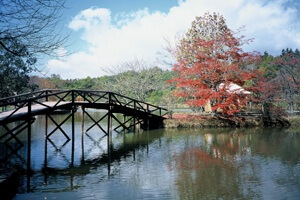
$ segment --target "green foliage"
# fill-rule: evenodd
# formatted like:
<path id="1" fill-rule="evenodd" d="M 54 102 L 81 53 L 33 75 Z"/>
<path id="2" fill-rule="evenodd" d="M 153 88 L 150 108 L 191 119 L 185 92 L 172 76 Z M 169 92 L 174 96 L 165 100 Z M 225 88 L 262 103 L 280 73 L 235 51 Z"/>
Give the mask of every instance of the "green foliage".
<path id="1" fill-rule="evenodd" d="M 115 75 L 109 76 L 105 76 L 94 78 L 89 77 L 81 79 L 70 79 L 64 80 L 58 74 L 53 74 L 49 77 L 45 78 L 35 76 L 31 77 L 32 82 L 38 85 L 39 89 L 74 89 L 97 90 L 102 90 L 113 91 L 133 98 L 138 99 L 152 103 L 158 105 L 164 105 L 165 103 L 166 96 L 172 96 L 172 91 L 176 88 L 172 85 L 166 82 L 175 75 L 173 71 L 163 70 L 157 67 L 153 67 L 155 68 L 145 69 L 138 71 L 129 70 Z"/>
<path id="2" fill-rule="evenodd" d="M 22 53 L 23 56 L 17 56 L 9 52 L 0 46 L 0 97 L 5 97 L 29 91 L 29 90 L 33 90 L 35 86 L 29 84 L 29 73 L 33 71 L 32 66 L 36 63 L 36 59 L 30 55 L 27 51 L 26 47 L 17 41 L 15 40 L 6 41 L 6 45 L 8 45 L 14 50 Z"/>
<path id="3" fill-rule="evenodd" d="M 287 48 L 283 49 L 281 55 L 273 57 L 266 52 L 264 54 L 261 58 L 261 62 L 259 63 L 258 68 L 262 73 L 267 81 L 270 85 L 275 86 L 276 84 L 276 91 L 272 92 L 272 99 L 268 102 L 274 104 L 285 109 L 289 108 L 292 113 L 294 109 L 299 109 L 299 104 L 300 100 L 299 95 L 300 84 L 299 86 L 300 78 L 299 80 L 300 74 L 300 53 L 298 49 L 294 50 Z"/>
<path id="4" fill-rule="evenodd" d="M 275 68 L 277 67 L 271 64 L 274 62 L 274 57 L 271 55 L 270 55 L 266 52 L 265 51 L 263 56 L 261 56 L 261 61 L 258 66 L 259 70 L 265 75 L 263 76 L 273 78 L 276 76 L 276 72 L 279 70 Z"/>
<path id="5" fill-rule="evenodd" d="M 162 92 L 169 89 L 170 85 L 167 85 L 167 81 L 172 74 L 173 73 L 168 71 L 164 71 L 157 67 L 145 68 L 147 67 L 138 68 L 137 66 L 133 66 L 131 70 L 120 73 L 110 77 L 112 78 L 104 83 L 105 90 L 109 90 L 121 94 L 143 101 L 149 100 L 153 103 L 159 103 L 159 95 L 162 95 Z"/>

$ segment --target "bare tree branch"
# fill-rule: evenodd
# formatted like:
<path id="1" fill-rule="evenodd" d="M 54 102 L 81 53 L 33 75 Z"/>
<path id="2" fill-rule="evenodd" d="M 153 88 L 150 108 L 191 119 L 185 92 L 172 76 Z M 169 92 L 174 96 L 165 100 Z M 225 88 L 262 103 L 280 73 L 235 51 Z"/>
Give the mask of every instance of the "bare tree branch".
<path id="1" fill-rule="evenodd" d="M 109 80 L 105 83 L 105 88 L 112 91 L 138 99 L 144 102 L 148 94 L 157 89 L 162 89 L 161 86 L 166 84 L 161 75 L 163 69 L 157 68 L 154 64 L 150 64 L 142 60 L 136 59 L 129 62 L 125 62 L 121 64 L 117 65 L 105 70 L 109 74 L 113 75 L 113 81 Z"/>
<path id="2" fill-rule="evenodd" d="M 19 49 L 15 49 L 11 46 L 9 46 L 7 41 L 16 40 L 22 42 L 27 49 L 27 53 L 36 55 L 41 54 L 47 55 L 53 57 L 58 57 L 56 50 L 66 44 L 68 35 L 62 37 L 61 31 L 58 27 L 60 21 L 62 8 L 65 8 L 65 0 L 0 0 L 0 45 L 9 52 L 17 56 L 23 56 L 24 51 L 20 51 Z"/>

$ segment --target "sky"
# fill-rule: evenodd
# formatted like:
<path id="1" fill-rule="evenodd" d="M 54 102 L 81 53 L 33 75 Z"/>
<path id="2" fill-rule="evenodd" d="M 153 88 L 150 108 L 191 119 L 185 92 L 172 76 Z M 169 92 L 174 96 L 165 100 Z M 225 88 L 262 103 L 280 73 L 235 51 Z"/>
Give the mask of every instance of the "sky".
<path id="1" fill-rule="evenodd" d="M 67 0 L 66 9 L 63 14 L 62 21 L 64 32 L 70 33 L 69 42 L 73 45 L 66 47 L 61 47 L 56 53 L 63 56 L 67 50 L 73 53 L 61 59 L 49 59 L 46 63 L 47 75 L 58 74 L 65 79 L 97 77 L 109 74 L 107 70 L 125 62 L 129 62 L 135 59 L 142 59 L 149 63 L 153 63 L 164 69 L 171 69 L 171 66 L 164 65 L 158 61 L 167 44 L 166 40 L 173 44 L 188 30 L 196 16 L 201 16 L 206 12 L 216 12 L 223 15 L 229 28 L 234 31 L 244 26 L 243 34 L 247 39 L 254 38 L 253 42 L 243 47 L 244 51 L 258 51 L 262 53 L 266 51 L 273 55 L 279 55 L 284 48 L 300 49 L 300 1 L 296 0 Z"/>

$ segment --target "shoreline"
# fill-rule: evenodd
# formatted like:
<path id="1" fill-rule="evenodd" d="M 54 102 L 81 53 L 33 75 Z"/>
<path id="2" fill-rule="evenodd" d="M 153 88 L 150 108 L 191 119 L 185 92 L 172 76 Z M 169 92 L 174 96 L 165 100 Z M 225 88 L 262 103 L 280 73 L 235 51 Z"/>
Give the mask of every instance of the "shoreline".
<path id="1" fill-rule="evenodd" d="M 220 116 L 202 115 L 183 113 L 174 113 L 172 119 L 168 118 L 164 120 L 164 128 L 206 128 L 229 127 L 300 127 L 300 116 L 280 117 L 274 117 L 266 119 L 260 116 L 248 116 L 238 117 L 232 116 L 234 117 L 227 118 Z"/>

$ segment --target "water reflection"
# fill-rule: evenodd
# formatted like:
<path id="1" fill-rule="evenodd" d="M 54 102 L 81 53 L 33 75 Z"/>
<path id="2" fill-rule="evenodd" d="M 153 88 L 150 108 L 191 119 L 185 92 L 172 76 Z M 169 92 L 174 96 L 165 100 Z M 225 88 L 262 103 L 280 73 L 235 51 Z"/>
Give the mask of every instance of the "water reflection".
<path id="1" fill-rule="evenodd" d="M 27 179 L 26 175 L 20 179 L 20 186 L 15 199 L 68 199 L 72 198 L 77 199 L 300 199 L 300 138 L 299 129 L 205 129 L 169 130 L 158 130 L 124 134 L 113 132 L 111 152 L 107 147 L 108 142 L 102 131 L 95 126 L 86 134 L 83 129 L 91 126 L 93 122 L 86 119 L 83 128 L 81 114 L 77 112 L 75 120 L 74 166 L 70 167 L 71 159 L 71 142 L 65 142 L 63 134 L 55 133 L 51 136 L 51 141 L 44 140 L 45 126 L 45 118 L 39 117 L 32 128 L 32 168 L 35 172 L 30 178 L 30 191 L 27 187 Z M 26 142 L 18 152 L 19 156 L 26 159 Z M 71 134 L 71 126 L 67 123 L 63 128 L 67 134 Z M 99 118 L 104 115 L 96 112 L 91 114 Z M 56 116 L 56 121 L 63 120 L 64 116 Z M 48 129 L 50 130 L 55 127 L 49 122 Z M 26 137 L 20 139 L 23 143 Z"/>
<path id="2" fill-rule="evenodd" d="M 203 130 L 201 136 L 191 130 L 186 131 L 184 146 L 184 150 L 174 157 L 174 166 L 178 174 L 176 181 L 178 188 L 180 199 L 216 199 L 220 198 L 231 199 L 255 199 L 259 198 L 268 199 L 272 198 L 279 199 L 296 199 L 300 197 L 300 184 L 299 149 L 299 133 L 270 129 L 247 129 L 243 130 L 239 129 L 234 130 L 230 129 L 210 129 Z M 181 137 L 182 131 L 178 137 Z"/>

